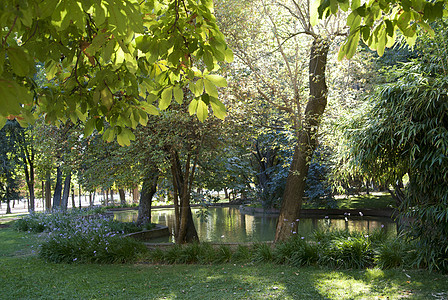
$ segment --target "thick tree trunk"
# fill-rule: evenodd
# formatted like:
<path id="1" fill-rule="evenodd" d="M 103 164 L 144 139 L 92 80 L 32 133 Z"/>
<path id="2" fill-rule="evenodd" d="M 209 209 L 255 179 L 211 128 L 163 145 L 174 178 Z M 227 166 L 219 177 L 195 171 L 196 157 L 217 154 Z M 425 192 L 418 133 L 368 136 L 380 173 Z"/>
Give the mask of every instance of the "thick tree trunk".
<path id="1" fill-rule="evenodd" d="M 11 214 L 11 210 L 10 201 L 8 198 L 6 202 L 7 202 L 6 214 Z"/>
<path id="2" fill-rule="evenodd" d="M 64 185 L 62 198 L 61 203 L 61 208 L 65 211 L 67 210 L 68 204 L 68 199 L 70 194 L 71 176 L 71 171 L 69 171 L 66 176 L 64 181 Z"/>
<path id="3" fill-rule="evenodd" d="M 57 175 L 56 184 L 54 192 L 53 201 L 53 209 L 60 209 L 61 204 L 62 184 L 62 172 L 60 167 L 57 167 Z"/>
<path id="4" fill-rule="evenodd" d="M 177 229 L 176 236 L 176 243 L 180 244 L 199 241 L 197 232 L 194 224 L 190 205 L 191 183 L 193 179 L 195 166 L 190 170 L 190 163 L 191 155 L 189 154 L 186 161 L 184 173 L 182 170 L 178 153 L 175 151 L 171 151 L 171 156 L 173 180 L 173 186 L 175 187 L 175 191 L 180 199 L 178 216 L 176 216 Z M 175 196 L 175 202 L 177 197 Z"/>
<path id="5" fill-rule="evenodd" d="M 125 193 L 124 189 L 120 189 L 118 190 L 120 199 L 120 203 L 122 206 L 126 205 Z"/>
<path id="6" fill-rule="evenodd" d="M 157 185 L 159 174 L 158 168 L 151 168 L 146 175 L 143 180 L 141 195 L 139 205 L 137 223 L 144 225 L 145 224 L 151 223 L 151 211 L 152 199 L 157 190 Z"/>
<path id="7" fill-rule="evenodd" d="M 298 139 L 293 159 L 287 180 L 280 213 L 276 230 L 275 241 L 285 240 L 291 236 L 293 232 L 297 230 L 297 226 L 305 188 L 306 178 L 313 153 L 317 146 L 317 134 L 321 118 L 324 112 L 327 102 L 327 90 L 325 75 L 327 56 L 329 48 L 327 40 L 315 39 L 312 44 L 310 57 L 309 74 L 310 97 L 305 110 L 305 117 L 303 121 L 303 126 L 298 135 Z"/>

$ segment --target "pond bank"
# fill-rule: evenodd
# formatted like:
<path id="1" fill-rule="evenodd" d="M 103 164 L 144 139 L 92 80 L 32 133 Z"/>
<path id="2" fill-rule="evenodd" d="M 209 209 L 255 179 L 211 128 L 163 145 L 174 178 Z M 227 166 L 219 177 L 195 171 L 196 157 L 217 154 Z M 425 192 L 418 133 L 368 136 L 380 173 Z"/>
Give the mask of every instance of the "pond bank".
<path id="1" fill-rule="evenodd" d="M 342 216 L 358 216 L 381 217 L 392 217 L 396 216 L 396 210 L 391 208 L 385 208 L 381 209 L 301 209 L 300 213 L 300 217 L 309 217 Z M 278 217 L 279 213 L 279 209 L 266 209 L 255 207 L 250 207 L 242 205 L 238 207 L 242 214 L 257 216 Z"/>

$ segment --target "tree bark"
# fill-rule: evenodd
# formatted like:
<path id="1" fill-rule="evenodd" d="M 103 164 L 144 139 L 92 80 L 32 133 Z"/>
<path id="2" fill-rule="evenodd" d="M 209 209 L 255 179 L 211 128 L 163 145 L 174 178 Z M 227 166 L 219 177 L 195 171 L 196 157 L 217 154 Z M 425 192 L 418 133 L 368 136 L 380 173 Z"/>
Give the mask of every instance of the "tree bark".
<path id="1" fill-rule="evenodd" d="M 329 47 L 329 43 L 323 39 L 314 39 L 311 49 L 309 68 L 309 83 L 310 93 L 308 102 L 305 111 L 305 116 L 303 122 L 303 126 L 298 134 L 298 139 L 286 184 L 281 208 L 276 230 L 275 241 L 285 240 L 291 236 L 293 232 L 297 230 L 298 221 L 304 193 L 305 189 L 306 178 L 313 153 L 317 146 L 317 134 L 321 118 L 324 112 L 327 102 L 327 88 L 325 76 L 326 64 Z"/>
<path id="2" fill-rule="evenodd" d="M 47 212 L 51 210 L 51 182 L 50 173 L 48 172 L 46 177 L 45 186 L 45 209 Z"/>
<path id="3" fill-rule="evenodd" d="M 53 201 L 53 209 L 60 209 L 61 203 L 62 185 L 62 172 L 60 167 L 58 165 L 57 170 L 57 175 L 56 184 L 54 192 Z"/>
<path id="4" fill-rule="evenodd" d="M 199 241 L 198 235 L 194 224 L 190 204 L 191 185 L 193 178 L 195 166 L 193 166 L 190 172 L 190 166 L 191 154 L 188 154 L 183 173 L 180 161 L 178 151 L 171 151 L 171 157 L 173 180 L 173 184 L 175 191 L 175 203 L 178 196 L 180 199 L 179 204 L 180 204 L 178 216 L 176 218 L 177 227 L 176 238 L 176 243 L 180 244 Z"/>
<path id="5" fill-rule="evenodd" d="M 71 176 L 71 171 L 68 171 L 68 172 L 65 178 L 64 183 L 63 193 L 61 202 L 61 206 L 62 210 L 66 211 L 68 206 L 68 199 L 70 194 Z"/>
<path id="6" fill-rule="evenodd" d="M 120 203 L 122 206 L 126 205 L 125 193 L 124 189 L 120 189 L 118 190 L 120 199 Z"/>
<path id="7" fill-rule="evenodd" d="M 112 206 L 115 206 L 114 199 L 114 193 L 112 188 L 111 187 L 110 192 Z"/>
<path id="8" fill-rule="evenodd" d="M 152 199 L 157 190 L 157 185 L 159 174 L 158 168 L 152 167 L 147 172 L 143 180 L 142 189 L 140 198 L 138 214 L 137 223 L 142 225 L 146 224 L 151 223 L 151 211 Z"/>

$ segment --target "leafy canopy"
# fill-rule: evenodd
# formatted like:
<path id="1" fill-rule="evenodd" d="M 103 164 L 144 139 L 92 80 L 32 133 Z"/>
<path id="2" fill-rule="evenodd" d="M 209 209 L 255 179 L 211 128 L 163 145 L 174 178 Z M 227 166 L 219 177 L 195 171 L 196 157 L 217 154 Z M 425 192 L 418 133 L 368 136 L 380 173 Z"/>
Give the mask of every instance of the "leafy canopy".
<path id="1" fill-rule="evenodd" d="M 213 15 L 213 2 L 209 0 L 142 0 L 12 0 L 0 2 L 0 109 L 0 128 L 9 119 L 17 118 L 21 123 L 32 123 L 39 116 L 45 116 L 46 121 L 51 122 L 71 120 L 75 123 L 78 119 L 85 122 L 85 135 L 89 135 L 96 129 L 103 133 L 105 121 L 112 126 L 105 131 L 104 138 L 110 140 L 116 138 L 121 145 L 128 145 L 135 137 L 128 128 L 134 128 L 139 124 L 146 125 L 149 114 L 157 114 L 168 107 L 173 99 L 181 104 L 184 99 L 184 91 L 190 91 L 194 95 L 189 107 L 190 114 L 196 114 L 201 122 L 207 117 L 209 105 L 218 118 L 225 118 L 225 106 L 218 99 L 217 87 L 226 86 L 226 79 L 211 73 L 219 68 L 218 62 L 225 61 L 230 62 L 233 58 L 232 52 L 227 46 Z M 42 67 L 47 81 L 38 84 L 36 79 L 36 65 Z"/>
<path id="2" fill-rule="evenodd" d="M 377 50 L 378 54 L 382 56 L 386 47 L 393 46 L 397 37 L 397 29 L 403 35 L 410 46 L 414 45 L 416 40 L 418 27 L 420 27 L 432 36 L 434 32 L 429 23 L 437 19 L 447 16 L 446 4 L 447 0 L 371 0 L 367 1 L 355 0 L 315 0 L 318 8 L 314 12 L 313 20 L 317 23 L 317 15 L 320 18 L 325 18 L 332 14 L 336 14 L 340 11 L 346 12 L 350 11 L 347 20 L 347 25 L 350 29 L 349 36 L 341 47 L 339 53 L 338 60 L 345 58 L 351 59 L 356 51 L 360 39 L 371 48 Z"/>

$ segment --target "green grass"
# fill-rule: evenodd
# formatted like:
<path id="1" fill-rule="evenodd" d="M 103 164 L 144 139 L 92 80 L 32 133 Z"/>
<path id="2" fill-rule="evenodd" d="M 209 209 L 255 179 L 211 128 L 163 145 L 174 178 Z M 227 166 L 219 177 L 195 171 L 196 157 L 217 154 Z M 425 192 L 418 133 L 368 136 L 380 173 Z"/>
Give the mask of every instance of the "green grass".
<path id="1" fill-rule="evenodd" d="M 244 264 L 185 265 L 155 265 L 142 262 L 138 264 L 103 265 L 91 264 L 59 264 L 44 262 L 32 252 L 41 239 L 35 234 L 14 232 L 12 228 L 0 228 L 0 276 L 1 288 L 0 299 L 180 299 L 387 299 L 409 298 L 415 299 L 445 299 L 448 295 L 448 276 L 421 270 L 405 270 L 400 269 L 382 271 L 377 269 L 353 270 L 335 270 L 313 267 L 300 268 L 268 263 Z"/>
<path id="2" fill-rule="evenodd" d="M 360 209 L 365 208 L 378 209 L 389 208 L 395 206 L 395 202 L 391 196 L 387 193 L 377 193 L 373 194 L 356 196 L 349 196 L 341 199 L 337 199 L 337 203 L 338 207 L 336 208 L 345 209 Z"/>

